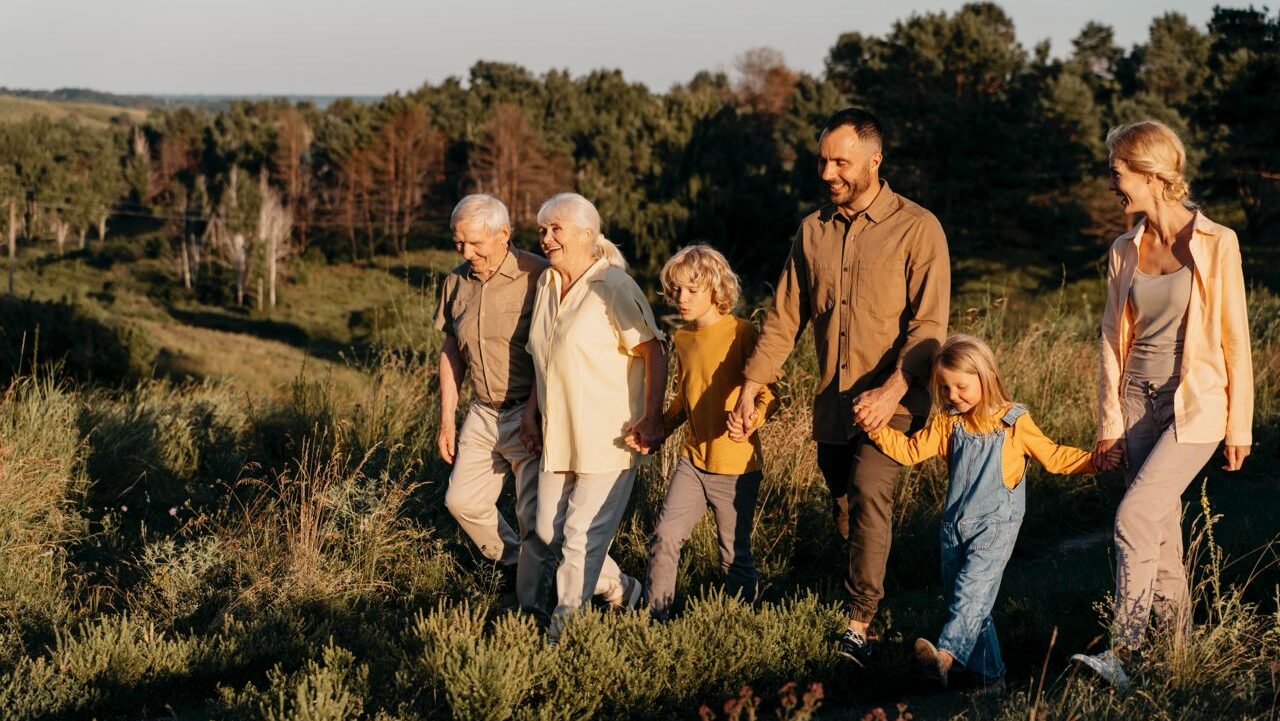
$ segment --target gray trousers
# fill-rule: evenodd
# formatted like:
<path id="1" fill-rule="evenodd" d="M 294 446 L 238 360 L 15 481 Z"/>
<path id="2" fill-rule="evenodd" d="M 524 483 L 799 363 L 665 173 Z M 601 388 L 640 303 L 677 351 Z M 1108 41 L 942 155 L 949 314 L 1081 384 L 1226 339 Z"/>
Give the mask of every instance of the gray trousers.
<path id="1" fill-rule="evenodd" d="M 552 636 L 557 636 L 566 618 L 576 612 L 595 594 L 617 599 L 623 593 L 621 569 L 608 552 L 626 508 L 637 472 L 636 467 L 606 473 L 540 472 L 538 476 L 535 531 L 547 550 L 546 563 L 555 563 L 556 603 L 552 619 Z"/>
<path id="2" fill-rule="evenodd" d="M 1121 390 L 1128 459 L 1126 474 L 1127 490 L 1117 510 L 1114 534 L 1116 553 L 1116 604 L 1113 634 L 1115 643 L 1134 650 L 1142 645 L 1152 611 L 1183 629 L 1189 622 L 1189 595 L 1183 561 L 1181 494 L 1197 476 L 1220 444 L 1216 443 L 1184 443 L 1176 440 L 1173 401 L 1177 379 L 1155 382 L 1124 377 Z"/>
<path id="3" fill-rule="evenodd" d="M 647 583 L 648 604 L 655 617 L 666 617 L 674 598 L 681 549 L 709 505 L 716 523 L 722 570 L 726 576 L 726 593 L 739 596 L 749 602 L 754 601 L 757 589 L 757 575 L 750 549 L 753 518 L 762 475 L 759 471 L 738 475 L 712 474 L 697 468 L 688 458 L 681 456 L 671 477 L 664 503 L 650 544 Z"/>

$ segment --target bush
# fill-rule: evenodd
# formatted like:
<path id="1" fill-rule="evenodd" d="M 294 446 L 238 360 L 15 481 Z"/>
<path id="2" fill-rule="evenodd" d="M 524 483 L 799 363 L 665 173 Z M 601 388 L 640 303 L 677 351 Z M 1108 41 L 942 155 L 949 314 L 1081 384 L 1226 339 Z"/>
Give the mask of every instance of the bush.
<path id="1" fill-rule="evenodd" d="M 50 301 L 25 300 L 0 296 L 0 382 L 6 382 L 21 373 L 33 371 L 32 364 L 58 368 L 61 374 L 78 381 L 117 384 L 135 381 L 150 374 L 156 351 L 145 332 L 130 324 L 105 320 L 74 304 Z"/>

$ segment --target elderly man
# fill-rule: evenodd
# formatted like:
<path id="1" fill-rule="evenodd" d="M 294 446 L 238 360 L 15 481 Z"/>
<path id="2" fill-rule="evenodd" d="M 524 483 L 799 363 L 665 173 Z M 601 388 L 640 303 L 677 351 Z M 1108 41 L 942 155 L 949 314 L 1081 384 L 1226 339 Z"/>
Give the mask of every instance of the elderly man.
<path id="1" fill-rule="evenodd" d="M 837 530 L 847 541 L 848 554 L 845 587 L 850 596 L 848 628 L 838 643 L 839 655 L 866 666 L 871 650 L 867 631 L 881 601 L 892 530 L 892 504 L 899 466 L 870 443 L 860 426 L 875 430 L 887 425 L 906 431 L 919 427 L 931 406 L 927 388 L 933 354 L 946 334 L 951 274 L 945 236 L 937 219 L 925 209 L 892 191 L 877 175 L 882 159 L 882 134 L 877 118 L 862 109 L 848 108 L 826 120 L 819 141 L 819 173 L 828 187 L 830 202 L 801 221 L 754 352 L 745 369 L 746 381 L 730 420 L 731 434 L 741 437 L 750 424 L 755 398 L 764 384 L 775 380 L 805 325 L 812 322 L 821 379 L 813 407 L 813 435 L 818 445 L 818 464 L 830 492 Z"/>
<path id="2" fill-rule="evenodd" d="M 440 425 L 437 442 L 442 460 L 453 465 L 445 500 L 446 507 L 485 557 L 515 571 L 516 598 L 522 609 L 541 611 L 541 575 L 547 550 L 536 534 L 536 495 L 539 467 L 538 441 L 520 426 L 534 383 L 533 362 L 526 349 L 538 279 L 549 264 L 544 258 L 512 247 L 508 208 L 492 195 L 478 194 L 464 197 L 452 211 L 451 222 L 456 248 L 465 260 L 444 278 L 434 325 L 446 334 L 439 361 Z M 614 606 L 622 603 L 623 578 L 615 563 L 608 563 L 595 590 Z M 515 479 L 517 535 L 495 507 L 507 476 Z M 473 399 L 459 435 L 455 426 L 460 385 L 468 369 L 472 378 Z"/>

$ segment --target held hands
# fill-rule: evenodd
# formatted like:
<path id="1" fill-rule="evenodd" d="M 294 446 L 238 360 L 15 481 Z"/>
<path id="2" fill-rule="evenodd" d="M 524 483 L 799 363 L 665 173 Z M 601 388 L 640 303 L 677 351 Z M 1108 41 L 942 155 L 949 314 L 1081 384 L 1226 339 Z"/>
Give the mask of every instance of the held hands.
<path id="1" fill-rule="evenodd" d="M 734 410 L 728 413 L 727 422 L 728 436 L 732 441 L 743 443 L 748 442 L 751 436 L 756 430 L 759 419 L 759 413 L 753 410 L 745 423 L 737 412 L 736 406 Z"/>
<path id="2" fill-rule="evenodd" d="M 1092 460 L 1095 470 L 1102 472 L 1119 469 L 1128 465 L 1127 450 L 1127 442 L 1123 439 L 1104 439 L 1098 441 L 1092 453 Z"/>
<path id="3" fill-rule="evenodd" d="M 518 439 L 528 452 L 537 453 L 541 451 L 541 429 L 535 404 L 530 402 L 526 407 L 522 415 L 518 431 Z"/>
<path id="4" fill-rule="evenodd" d="M 661 417 L 654 418 L 644 417 L 626 428 L 624 438 L 626 445 L 634 451 L 644 454 L 648 454 L 654 451 L 663 442 L 665 435 Z"/>
<path id="5" fill-rule="evenodd" d="M 757 414 L 755 403 L 757 395 L 762 386 L 749 380 L 741 388 L 733 410 L 729 414 L 727 421 L 728 434 L 731 439 L 738 442 L 745 442 L 754 431 Z"/>
<path id="6" fill-rule="evenodd" d="M 867 433 L 877 431 L 885 427 L 892 418 L 908 386 L 898 373 L 882 386 L 865 391 L 853 399 L 854 422 Z"/>

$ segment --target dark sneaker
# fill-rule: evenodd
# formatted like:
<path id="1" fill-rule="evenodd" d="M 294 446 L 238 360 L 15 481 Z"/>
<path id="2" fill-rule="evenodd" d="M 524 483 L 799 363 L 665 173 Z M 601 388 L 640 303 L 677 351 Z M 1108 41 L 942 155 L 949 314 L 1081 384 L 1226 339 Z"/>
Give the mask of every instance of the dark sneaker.
<path id="1" fill-rule="evenodd" d="M 926 677 L 941 684 L 943 688 L 947 686 L 951 663 L 943 657 L 933 643 L 923 638 L 917 638 L 914 644 L 913 652 L 916 663 Z"/>
<path id="2" fill-rule="evenodd" d="M 856 664 L 860 667 L 867 668 L 870 664 L 872 653 L 871 641 L 864 635 L 847 628 L 838 641 L 836 651 L 837 655 Z"/>
<path id="3" fill-rule="evenodd" d="M 996 698 L 1004 696 L 1007 689 L 1004 675 L 992 678 L 978 677 L 974 679 L 973 695 L 983 698 Z"/>

